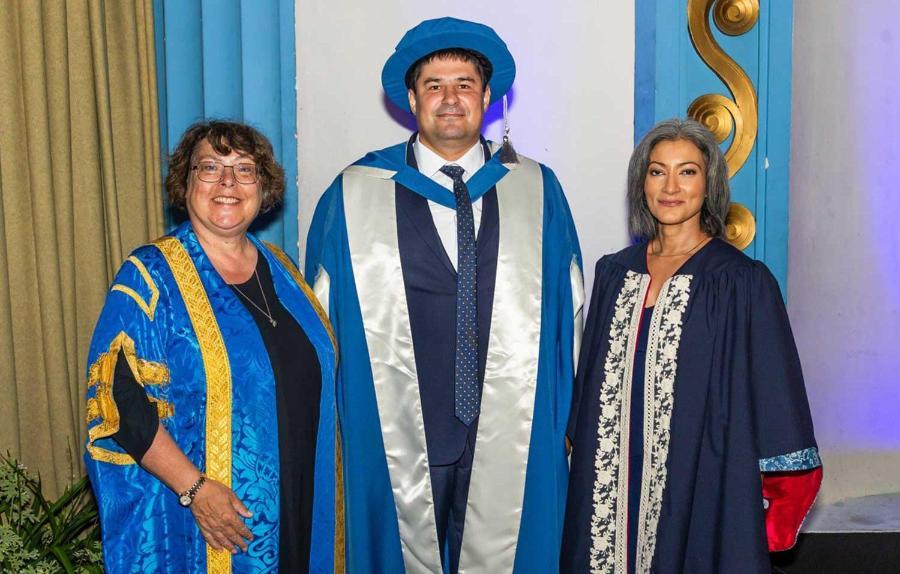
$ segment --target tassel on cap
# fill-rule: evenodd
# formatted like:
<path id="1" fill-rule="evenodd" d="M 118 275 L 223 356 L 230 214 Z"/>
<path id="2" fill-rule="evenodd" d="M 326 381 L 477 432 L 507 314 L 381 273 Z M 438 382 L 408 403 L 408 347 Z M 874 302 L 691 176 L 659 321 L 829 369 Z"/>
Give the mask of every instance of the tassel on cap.
<path id="1" fill-rule="evenodd" d="M 515 164 L 519 163 L 516 151 L 510 141 L 509 137 L 508 104 L 507 95 L 502 96 L 503 110 L 504 130 L 503 143 L 500 152 L 500 161 L 504 164 Z"/>

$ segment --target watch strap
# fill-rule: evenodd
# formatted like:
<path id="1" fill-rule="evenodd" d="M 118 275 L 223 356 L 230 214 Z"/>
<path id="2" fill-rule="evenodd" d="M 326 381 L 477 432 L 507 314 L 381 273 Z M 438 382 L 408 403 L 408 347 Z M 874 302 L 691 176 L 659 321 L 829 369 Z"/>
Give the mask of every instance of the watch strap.
<path id="1" fill-rule="evenodd" d="M 200 477 L 185 491 L 179 494 L 179 502 L 184 506 L 190 506 L 200 487 L 204 484 L 207 479 L 205 474 L 201 473 Z"/>

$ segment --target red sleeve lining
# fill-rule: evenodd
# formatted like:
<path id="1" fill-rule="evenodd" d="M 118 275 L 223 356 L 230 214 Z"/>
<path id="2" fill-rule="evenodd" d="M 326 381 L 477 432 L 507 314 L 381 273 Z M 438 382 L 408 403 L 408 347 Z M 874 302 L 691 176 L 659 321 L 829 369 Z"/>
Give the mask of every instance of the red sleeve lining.
<path id="1" fill-rule="evenodd" d="M 769 502 L 765 517 L 768 546 L 770 552 L 789 550 L 796 544 L 798 533 L 803 522 L 817 496 L 823 475 L 821 466 L 813 469 L 798 471 L 763 473 L 762 484 L 762 495 Z"/>

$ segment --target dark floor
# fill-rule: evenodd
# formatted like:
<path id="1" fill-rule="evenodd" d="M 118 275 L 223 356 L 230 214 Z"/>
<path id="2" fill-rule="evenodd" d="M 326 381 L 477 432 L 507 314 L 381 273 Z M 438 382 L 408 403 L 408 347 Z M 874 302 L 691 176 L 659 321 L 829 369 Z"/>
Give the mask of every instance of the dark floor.
<path id="1" fill-rule="evenodd" d="M 877 533 L 855 532 L 853 533 L 807 533 L 801 534 L 797 545 L 790 551 L 772 554 L 773 560 L 773 572 L 780 574 L 900 574 L 900 532 L 881 532 Z"/>

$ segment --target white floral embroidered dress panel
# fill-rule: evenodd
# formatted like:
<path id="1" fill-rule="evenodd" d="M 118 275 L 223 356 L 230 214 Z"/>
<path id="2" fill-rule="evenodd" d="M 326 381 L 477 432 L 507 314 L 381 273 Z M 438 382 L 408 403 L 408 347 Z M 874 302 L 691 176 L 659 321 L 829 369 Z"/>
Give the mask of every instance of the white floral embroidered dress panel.
<path id="1" fill-rule="evenodd" d="M 643 304 L 650 282 L 650 276 L 628 271 L 618 295 L 609 331 L 609 347 L 604 364 L 604 378 L 600 386 L 600 414 L 598 422 L 591 528 L 592 545 L 590 556 L 591 573 L 613 574 L 626 571 L 627 553 L 628 465 L 621 462 L 628 459 L 633 363 Z M 674 405 L 674 386 L 677 369 L 677 357 L 685 311 L 689 300 L 691 275 L 675 275 L 664 284 L 657 299 L 649 333 L 645 371 L 644 457 L 642 472 L 636 563 L 636 573 L 649 572 L 654 552 L 662 499 L 666 481 L 666 463 L 669 446 L 671 417 Z"/>

